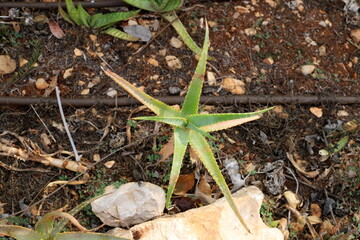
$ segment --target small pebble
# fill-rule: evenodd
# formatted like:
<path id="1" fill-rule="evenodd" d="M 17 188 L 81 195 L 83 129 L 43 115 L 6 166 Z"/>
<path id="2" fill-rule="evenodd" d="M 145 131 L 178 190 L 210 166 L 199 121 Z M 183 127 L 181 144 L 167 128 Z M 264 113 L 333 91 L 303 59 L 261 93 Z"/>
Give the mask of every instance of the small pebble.
<path id="1" fill-rule="evenodd" d="M 169 87 L 169 92 L 171 95 L 175 95 L 180 93 L 181 91 L 182 90 L 178 87 Z"/>

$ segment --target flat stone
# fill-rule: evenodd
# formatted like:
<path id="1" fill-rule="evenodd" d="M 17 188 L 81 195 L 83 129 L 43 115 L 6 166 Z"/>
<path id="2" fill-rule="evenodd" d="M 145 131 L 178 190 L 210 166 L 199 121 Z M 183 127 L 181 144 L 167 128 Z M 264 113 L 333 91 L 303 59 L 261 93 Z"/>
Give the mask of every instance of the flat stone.
<path id="1" fill-rule="evenodd" d="M 93 213 L 100 218 L 102 222 L 110 226 L 117 227 L 119 226 L 126 227 L 145 222 L 162 214 L 165 207 L 165 193 L 162 188 L 153 184 L 146 182 L 132 182 L 130 183 L 124 184 L 110 193 L 92 202 L 91 204 Z"/>
<path id="2" fill-rule="evenodd" d="M 131 233 L 133 239 L 142 240 L 163 240 L 167 239 L 176 240 L 207 240 L 211 239 L 224 240 L 231 240 L 235 239 L 248 240 L 283 240 L 284 236 L 278 228 L 270 228 L 263 222 L 259 212 L 264 196 L 262 192 L 255 186 L 251 186 L 242 189 L 233 194 L 235 203 L 248 227 L 251 230 L 249 234 L 236 216 L 226 200 L 222 198 L 207 206 L 191 210 L 172 216 L 166 216 L 147 222 L 132 227 L 129 231 L 125 231 L 124 235 L 115 235 L 119 237 L 124 237 Z"/>

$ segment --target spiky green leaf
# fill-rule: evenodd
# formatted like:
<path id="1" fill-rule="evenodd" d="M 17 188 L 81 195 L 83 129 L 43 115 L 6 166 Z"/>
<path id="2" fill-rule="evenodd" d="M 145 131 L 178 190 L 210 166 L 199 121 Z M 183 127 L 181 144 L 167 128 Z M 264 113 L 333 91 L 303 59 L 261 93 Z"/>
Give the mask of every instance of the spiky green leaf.
<path id="1" fill-rule="evenodd" d="M 268 111 L 273 108 L 268 108 L 263 110 L 247 113 L 236 113 L 214 114 L 196 114 L 187 116 L 188 121 L 203 130 L 207 132 L 217 131 L 233 127 L 251 121 L 255 120 L 260 118 L 263 113 Z"/>
<path id="2" fill-rule="evenodd" d="M 93 27 L 99 19 L 103 17 L 103 14 L 102 13 L 98 13 L 94 15 L 91 17 L 90 24 L 90 26 Z"/>
<path id="3" fill-rule="evenodd" d="M 69 15 L 61 8 L 60 3 L 59 1 L 59 3 L 58 10 L 61 17 L 62 15 L 63 19 L 72 24 L 74 23 L 71 19 Z"/>
<path id="4" fill-rule="evenodd" d="M 89 27 L 90 25 L 89 26 L 91 18 L 91 17 L 88 12 L 84 9 L 80 3 L 78 5 L 78 11 L 80 20 L 82 24 L 82 26 Z"/>
<path id="5" fill-rule="evenodd" d="M 218 166 L 215 158 L 208 143 L 204 137 L 199 133 L 191 130 L 189 138 L 190 144 L 193 148 L 198 156 L 201 160 L 204 165 L 219 187 L 225 198 L 246 230 L 249 232 L 249 230 L 245 222 L 241 216 L 239 211 L 236 206 L 230 191 L 222 174 Z"/>
<path id="6" fill-rule="evenodd" d="M 155 9 L 152 2 L 147 0 L 123 0 L 123 2 L 141 9 L 143 9 L 148 11 L 157 12 L 157 11 L 156 7 Z"/>
<path id="7" fill-rule="evenodd" d="M 193 77 L 191 82 L 190 83 L 189 87 L 181 112 L 184 116 L 186 116 L 190 114 L 196 114 L 198 111 L 198 107 L 201 93 L 203 84 L 203 80 L 205 72 L 206 66 L 207 55 L 209 44 L 209 30 L 206 23 L 206 28 L 205 37 L 203 45 L 203 49 Z"/>
<path id="8" fill-rule="evenodd" d="M 200 56 L 201 54 L 201 50 L 199 46 L 197 45 L 189 34 L 186 29 L 182 23 L 179 19 L 175 12 L 167 12 L 160 15 L 170 22 L 176 31 L 189 49 L 193 50 L 192 51 Z"/>
<path id="9" fill-rule="evenodd" d="M 111 78 L 118 84 L 128 92 L 139 101 L 146 106 L 160 117 L 179 117 L 180 115 L 180 111 L 176 110 L 170 106 L 152 97 L 140 90 L 130 83 L 121 77 L 114 73 L 108 69 L 107 68 L 104 72 L 104 73 Z"/>
<path id="10" fill-rule="evenodd" d="M 187 147 L 189 140 L 189 130 L 183 129 L 176 127 L 175 126 L 174 133 L 174 152 L 172 164 L 168 189 L 166 197 L 166 207 L 170 209 L 171 203 L 171 197 L 175 187 L 175 185 L 179 176 L 183 160 Z"/>
<path id="11" fill-rule="evenodd" d="M 186 126 L 187 126 L 187 121 L 185 118 L 177 117 L 166 117 L 148 116 L 150 117 L 145 116 L 143 117 L 137 117 L 132 119 L 139 120 L 147 120 L 160 122 L 165 123 L 171 125 L 175 127 L 179 127 L 182 128 Z"/>
<path id="12" fill-rule="evenodd" d="M 45 236 L 38 233 L 33 230 L 24 227 L 12 225 L 0 225 L 0 234 L 2 234 L 8 236 L 9 236 L 18 240 L 40 240 L 45 239 Z"/>
<path id="13" fill-rule="evenodd" d="M 57 236 L 54 240 L 72 240 L 70 239 L 77 240 L 130 240 L 126 238 L 117 237 L 105 234 L 99 233 L 90 233 L 72 232 L 65 232 L 67 233 L 62 233 Z"/>
<path id="14" fill-rule="evenodd" d="M 161 12 L 166 12 L 175 10 L 181 7 L 183 3 L 183 0 L 172 0 L 166 1 L 164 0 L 162 4 L 160 6 Z"/>
<path id="15" fill-rule="evenodd" d="M 207 137 L 214 140 L 218 140 L 216 138 L 211 135 L 207 132 L 198 127 L 190 122 L 188 122 L 187 127 L 190 129 L 199 133 L 205 137 Z"/>
<path id="16" fill-rule="evenodd" d="M 94 28 L 109 27 L 120 21 L 126 20 L 127 19 L 137 14 L 141 10 L 136 10 L 134 11 L 124 12 L 120 12 L 110 13 L 100 16 L 102 17 L 97 18 L 93 21 L 91 21 L 91 26 Z"/>
<path id="17" fill-rule="evenodd" d="M 78 10 L 76 8 L 72 0 L 65 0 L 67 10 L 68 14 L 72 20 L 73 21 L 78 25 L 81 26 L 82 23 L 80 19 L 80 15 Z"/>
<path id="18" fill-rule="evenodd" d="M 131 35 L 119 30 L 115 28 L 109 28 L 103 31 L 103 33 L 105 33 L 114 37 L 128 41 L 138 41 L 139 39 Z"/>

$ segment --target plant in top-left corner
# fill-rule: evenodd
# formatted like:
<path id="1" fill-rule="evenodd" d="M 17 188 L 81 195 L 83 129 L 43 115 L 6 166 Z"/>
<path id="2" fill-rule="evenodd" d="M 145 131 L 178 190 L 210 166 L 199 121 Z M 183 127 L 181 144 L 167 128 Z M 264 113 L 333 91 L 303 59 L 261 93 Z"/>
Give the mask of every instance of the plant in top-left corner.
<path id="1" fill-rule="evenodd" d="M 103 33 L 125 40 L 130 41 L 136 41 L 140 39 L 124 32 L 118 29 L 113 27 L 113 25 L 120 21 L 126 20 L 133 16 L 137 14 L 140 10 L 125 12 L 117 12 L 104 14 L 102 13 L 96 13 L 95 15 L 91 15 L 84 9 L 79 2 L 77 8 L 74 4 L 72 0 L 65 0 L 67 11 L 66 13 L 59 5 L 59 12 L 62 17 L 68 22 L 77 24 L 78 26 L 89 27 L 95 29 L 101 29 Z"/>

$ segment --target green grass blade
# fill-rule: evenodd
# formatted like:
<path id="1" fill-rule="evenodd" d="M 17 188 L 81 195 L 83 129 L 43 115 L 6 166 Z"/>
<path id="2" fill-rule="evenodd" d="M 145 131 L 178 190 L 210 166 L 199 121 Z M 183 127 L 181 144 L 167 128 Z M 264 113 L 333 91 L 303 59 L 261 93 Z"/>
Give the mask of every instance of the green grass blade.
<path id="1" fill-rule="evenodd" d="M 115 28 L 109 28 L 103 31 L 103 33 L 105 33 L 114 37 L 128 41 L 138 41 L 139 39 L 131 35 L 119 30 Z"/>
<path id="2" fill-rule="evenodd" d="M 172 25 L 181 38 L 184 42 L 192 51 L 200 56 L 201 54 L 201 50 L 200 48 L 194 41 L 191 37 L 182 23 L 178 18 L 178 16 L 173 12 L 168 12 L 161 14 L 167 21 L 172 22 Z"/>
<path id="3" fill-rule="evenodd" d="M 92 22 L 92 27 L 95 28 L 99 28 L 107 26 L 109 27 L 117 22 L 125 20 L 137 14 L 141 10 L 135 10 L 137 11 L 121 12 L 109 13 L 102 16 L 103 17 L 98 18 Z"/>
<path id="4" fill-rule="evenodd" d="M 58 10 L 58 11 L 61 17 L 68 22 L 72 24 L 74 23 L 71 19 L 69 15 L 61 8 L 60 3 L 59 1 Z"/>
<path id="5" fill-rule="evenodd" d="M 174 0 L 166 1 L 164 0 L 162 4 L 161 3 L 160 8 L 162 12 L 166 12 L 174 10 L 180 8 L 183 3 L 183 1 L 181 0 Z"/>
<path id="6" fill-rule="evenodd" d="M 102 13 L 98 13 L 96 14 L 91 17 L 90 24 L 90 26 L 94 28 L 94 26 L 98 20 L 99 19 L 104 15 Z"/>
<path id="7" fill-rule="evenodd" d="M 123 2 L 141 9 L 147 10 L 148 11 L 157 12 L 157 11 L 156 7 L 155 9 L 152 2 L 148 0 L 123 0 Z"/>
<path id="8" fill-rule="evenodd" d="M 175 185 L 178 179 L 180 172 L 183 160 L 187 147 L 189 140 L 189 131 L 176 127 L 174 131 L 174 152 L 171 171 L 170 175 L 170 179 L 167 193 L 166 198 L 166 208 L 170 208 L 171 204 L 171 197 L 175 187 Z"/>
<path id="9" fill-rule="evenodd" d="M 91 20 L 91 17 L 88 12 L 84 9 L 80 3 L 78 5 L 78 11 L 80 20 L 82 24 L 82 26 L 88 27 L 90 26 L 89 24 Z"/>
<path id="10" fill-rule="evenodd" d="M 72 240 L 70 239 L 77 240 L 130 240 L 126 238 L 117 237 L 105 234 L 97 233 L 91 233 L 73 232 L 68 232 L 66 233 L 62 233 L 58 235 L 55 239 L 56 240 Z"/>
<path id="11" fill-rule="evenodd" d="M 82 26 L 81 20 L 80 19 L 80 15 L 78 11 L 73 3 L 73 1 L 71 0 L 65 0 L 68 14 L 72 20 L 73 21 L 74 21 L 77 25 Z"/>
<path id="12" fill-rule="evenodd" d="M 206 25 L 206 30 L 204 42 L 202 51 L 200 56 L 201 56 L 197 65 L 195 72 L 191 81 L 189 87 L 181 112 L 184 116 L 186 116 L 190 114 L 196 114 L 198 111 L 198 107 L 201 93 L 203 84 L 203 80 L 205 72 L 206 66 L 207 54 L 209 46 L 209 32 L 207 24 Z"/>
<path id="13" fill-rule="evenodd" d="M 237 113 L 215 114 L 198 114 L 187 116 L 188 121 L 204 131 L 208 132 L 217 131 L 233 127 L 251 121 L 255 120 L 260 118 L 263 113 L 268 111 L 273 108 L 268 108 L 263 110 L 255 112 L 245 113 Z"/>
<path id="14" fill-rule="evenodd" d="M 193 148 L 199 157 L 210 174 L 218 185 L 224 196 L 245 229 L 249 232 L 249 230 L 246 224 L 241 216 L 239 211 L 236 206 L 230 191 L 222 174 L 218 166 L 215 158 L 208 143 L 204 137 L 199 133 L 191 130 L 189 140 L 190 138 L 190 144 Z"/>
<path id="15" fill-rule="evenodd" d="M 171 125 L 175 127 L 179 127 L 182 128 L 186 126 L 187 125 L 187 121 L 185 118 L 175 117 L 166 117 L 148 116 L 150 117 L 145 116 L 143 117 L 137 117 L 132 119 L 139 120 L 147 120 L 160 122 L 165 123 Z"/>
<path id="16" fill-rule="evenodd" d="M 150 96 L 144 92 L 140 90 L 124 79 L 111 71 L 109 69 L 105 69 L 107 70 L 104 70 L 105 74 L 111 78 L 118 84 L 134 97 L 143 104 L 155 113 L 160 117 L 179 117 L 181 113 L 170 106 Z"/>
<path id="17" fill-rule="evenodd" d="M 33 230 L 24 227 L 12 225 L 0 225 L 0 234 L 2 234 L 8 236 L 9 236 L 18 240 L 40 240 L 45 239 L 45 236 L 38 233 Z"/>

